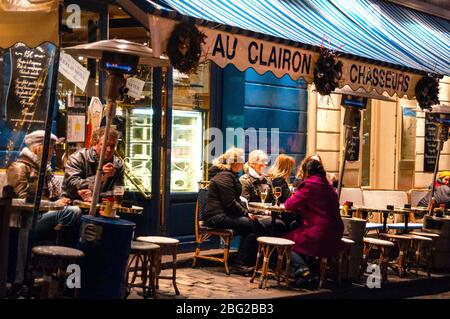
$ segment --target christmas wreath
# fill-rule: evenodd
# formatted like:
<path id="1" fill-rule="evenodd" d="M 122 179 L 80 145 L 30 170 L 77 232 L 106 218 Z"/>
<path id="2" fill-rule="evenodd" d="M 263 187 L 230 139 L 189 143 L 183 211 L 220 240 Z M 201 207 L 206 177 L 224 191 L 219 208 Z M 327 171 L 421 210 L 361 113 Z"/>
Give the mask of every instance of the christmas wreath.
<path id="1" fill-rule="evenodd" d="M 322 48 L 320 54 L 320 56 L 316 63 L 314 67 L 314 83 L 318 92 L 322 95 L 328 95 L 337 88 L 338 82 L 342 76 L 342 69 L 343 65 L 341 61 L 337 61 L 336 57 L 336 53 L 330 49 Z"/>
<path id="2" fill-rule="evenodd" d="M 203 32 L 199 31 L 193 22 L 182 22 L 175 27 L 168 40 L 167 51 L 170 61 L 174 68 L 185 74 L 195 73 L 198 67 L 199 61 L 201 54 L 201 44 L 206 42 L 204 40 L 206 36 Z"/>
<path id="3" fill-rule="evenodd" d="M 437 78 L 430 76 L 425 76 L 420 79 L 416 85 L 415 90 L 415 94 L 419 105 L 422 109 L 426 109 L 431 108 L 432 105 L 439 104 L 439 96 L 438 98 L 439 90 L 439 82 Z"/>

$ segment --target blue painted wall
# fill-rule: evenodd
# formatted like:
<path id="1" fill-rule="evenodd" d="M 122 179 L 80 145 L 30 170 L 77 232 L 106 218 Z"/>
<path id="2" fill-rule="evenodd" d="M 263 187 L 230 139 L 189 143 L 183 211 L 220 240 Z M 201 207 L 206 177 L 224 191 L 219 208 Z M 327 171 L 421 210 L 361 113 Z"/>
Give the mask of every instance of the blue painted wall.
<path id="1" fill-rule="evenodd" d="M 224 69 L 222 124 L 223 133 L 226 128 L 236 128 L 240 127 L 247 129 L 252 127 L 256 129 L 267 128 L 270 143 L 270 129 L 279 128 L 279 152 L 294 156 L 298 163 L 306 154 L 307 110 L 307 84 L 303 79 L 294 81 L 287 75 L 279 79 L 270 72 L 260 76 L 252 68 L 242 72 L 230 65 Z M 225 141 L 225 148 L 230 147 L 231 141 Z"/>

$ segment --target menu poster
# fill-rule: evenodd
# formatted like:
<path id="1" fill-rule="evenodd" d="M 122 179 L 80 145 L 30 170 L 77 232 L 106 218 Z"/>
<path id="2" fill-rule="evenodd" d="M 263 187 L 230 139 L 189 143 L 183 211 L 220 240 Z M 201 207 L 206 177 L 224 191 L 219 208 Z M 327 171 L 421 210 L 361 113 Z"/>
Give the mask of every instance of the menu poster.
<path id="1" fill-rule="evenodd" d="M 424 172 L 433 172 L 435 166 L 437 155 L 437 140 L 436 142 L 437 126 L 432 121 L 429 113 L 425 113 L 425 130 L 424 153 Z"/>
<path id="2" fill-rule="evenodd" d="M 84 142 L 85 140 L 85 115 L 78 115 L 70 114 L 68 115 L 67 124 L 67 142 Z"/>
<path id="3" fill-rule="evenodd" d="M 10 49 L 11 65 L 11 80 L 9 84 L 6 109 L 6 122 L 14 129 L 18 128 L 23 129 L 23 125 L 27 125 L 26 130 L 32 130 L 42 128 L 45 123 L 50 91 L 49 73 L 54 59 L 54 48 L 52 49 L 50 44 L 44 44 L 35 48 L 28 48 L 25 44 L 17 43 Z"/>
<path id="4" fill-rule="evenodd" d="M 361 119 L 360 112 L 356 113 L 358 114 L 355 119 L 355 123 L 357 126 L 352 128 L 351 132 L 347 138 L 349 138 L 348 139 L 345 156 L 345 160 L 350 161 L 358 161 L 359 157 L 360 149 L 360 127 Z"/>

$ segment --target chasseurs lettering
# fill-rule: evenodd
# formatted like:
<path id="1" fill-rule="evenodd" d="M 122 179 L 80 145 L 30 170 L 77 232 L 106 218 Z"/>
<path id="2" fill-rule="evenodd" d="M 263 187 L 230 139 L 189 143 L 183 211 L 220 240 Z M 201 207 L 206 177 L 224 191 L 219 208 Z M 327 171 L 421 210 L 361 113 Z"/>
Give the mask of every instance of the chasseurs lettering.
<path id="1" fill-rule="evenodd" d="M 367 86 L 377 87 L 385 89 L 391 89 L 398 92 L 408 92 L 409 84 L 411 80 L 410 75 L 390 69 L 387 69 L 357 64 L 351 64 L 349 72 L 349 78 L 351 82 L 357 84 Z"/>

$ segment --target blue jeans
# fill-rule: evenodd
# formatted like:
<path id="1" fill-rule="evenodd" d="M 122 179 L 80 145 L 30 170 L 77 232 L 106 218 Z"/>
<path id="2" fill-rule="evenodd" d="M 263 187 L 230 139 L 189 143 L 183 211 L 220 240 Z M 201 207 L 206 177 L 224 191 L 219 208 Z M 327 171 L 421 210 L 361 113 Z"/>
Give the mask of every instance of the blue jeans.
<path id="1" fill-rule="evenodd" d="M 294 277 L 298 276 L 302 274 L 306 271 L 310 271 L 307 263 L 308 261 L 308 257 L 300 254 L 293 251 L 291 251 L 291 273 L 293 277 Z"/>
<path id="2" fill-rule="evenodd" d="M 38 220 L 36 224 L 35 233 L 35 237 L 37 241 L 41 240 L 54 239 L 55 232 L 54 229 L 58 224 L 64 226 L 77 228 L 82 212 L 80 208 L 76 206 L 65 206 L 62 210 L 56 211 L 50 211 L 42 214 Z"/>

